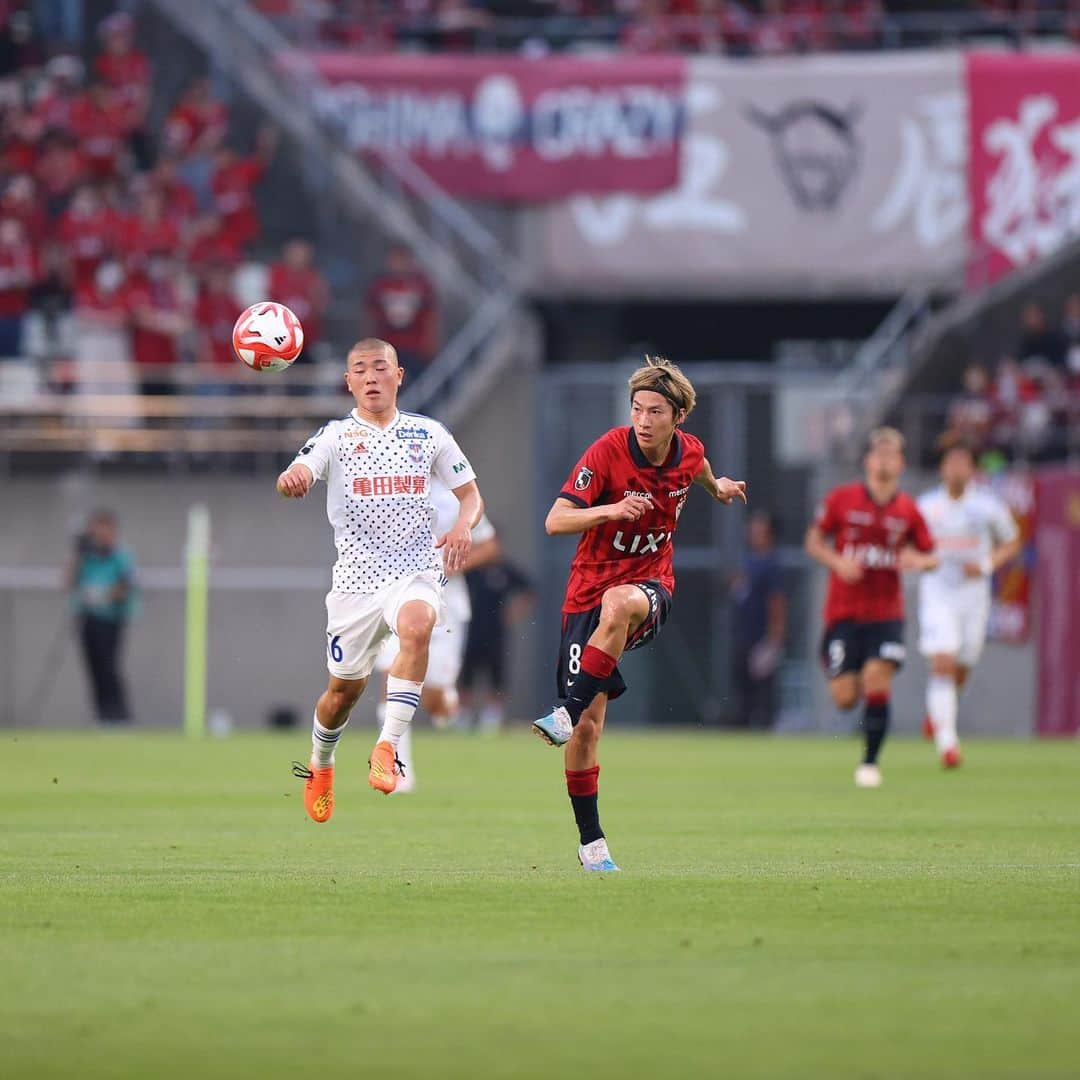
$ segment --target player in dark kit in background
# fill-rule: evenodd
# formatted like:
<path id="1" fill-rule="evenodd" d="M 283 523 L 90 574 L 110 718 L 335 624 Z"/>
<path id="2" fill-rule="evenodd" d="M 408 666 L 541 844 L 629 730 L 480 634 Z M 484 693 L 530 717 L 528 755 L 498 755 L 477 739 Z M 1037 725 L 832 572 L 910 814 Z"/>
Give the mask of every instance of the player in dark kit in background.
<path id="1" fill-rule="evenodd" d="M 903 435 L 887 426 L 871 432 L 864 460 L 864 480 L 835 488 L 825 497 L 805 538 L 806 552 L 831 571 L 824 611 L 825 629 L 821 652 L 835 706 L 846 711 L 864 700 L 865 755 L 854 776 L 859 787 L 879 787 L 881 775 L 877 760 L 889 726 L 892 677 L 904 662 L 902 570 L 933 570 L 937 564 L 932 537 L 914 499 L 898 488 L 905 467 Z"/>
<path id="2" fill-rule="evenodd" d="M 701 484 L 717 502 L 746 501 L 745 482 L 714 477 L 700 440 L 678 430 L 694 407 L 696 395 L 692 384 L 676 366 L 659 357 L 649 357 L 630 379 L 631 426 L 611 429 L 587 449 L 550 509 L 545 525 L 548 535 L 583 533 L 573 559 L 563 607 L 562 638 L 557 671 L 557 691 L 564 702 L 533 724 L 534 731 L 553 746 L 565 745 L 565 779 L 580 834 L 579 861 L 589 871 L 615 871 L 599 821 L 597 745 L 604 725 L 607 702 L 620 696 L 627 687 L 616 665 L 623 652 L 644 645 L 656 636 L 668 616 L 673 594 L 672 539 L 692 483 Z"/>

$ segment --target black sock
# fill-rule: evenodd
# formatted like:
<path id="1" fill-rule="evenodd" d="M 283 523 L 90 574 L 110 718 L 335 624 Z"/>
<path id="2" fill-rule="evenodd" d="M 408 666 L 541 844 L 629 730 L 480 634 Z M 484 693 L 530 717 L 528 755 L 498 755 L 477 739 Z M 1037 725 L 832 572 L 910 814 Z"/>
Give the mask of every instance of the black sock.
<path id="1" fill-rule="evenodd" d="M 598 794 L 590 795 L 571 795 L 570 798 L 579 831 L 580 842 L 583 846 L 605 836 L 600 824 L 598 810 Z"/>
<path id="2" fill-rule="evenodd" d="M 598 786 L 599 764 L 584 770 L 566 770 L 565 774 L 568 792 L 578 827 L 582 846 L 605 836 L 599 822 L 598 807 Z"/>
<path id="3" fill-rule="evenodd" d="M 866 698 L 863 719 L 863 727 L 865 738 L 865 747 L 864 764 L 876 764 L 879 753 L 888 731 L 890 716 L 890 703 L 887 695 L 879 694 L 868 694 Z"/>
<path id="4" fill-rule="evenodd" d="M 564 705 L 570 717 L 572 725 L 576 726 L 581 716 L 601 690 L 603 685 L 608 680 L 581 671 L 575 676 Z"/>

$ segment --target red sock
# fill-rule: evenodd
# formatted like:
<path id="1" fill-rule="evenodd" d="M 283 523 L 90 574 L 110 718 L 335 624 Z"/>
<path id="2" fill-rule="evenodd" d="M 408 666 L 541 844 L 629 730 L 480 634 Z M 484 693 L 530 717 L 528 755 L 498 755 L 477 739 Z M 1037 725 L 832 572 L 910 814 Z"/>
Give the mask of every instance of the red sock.
<path id="1" fill-rule="evenodd" d="M 595 796 L 598 791 L 598 778 L 600 767 L 596 766 L 582 770 L 565 770 L 565 776 L 569 796 Z"/>
<path id="2" fill-rule="evenodd" d="M 612 675 L 618 659 L 598 648 L 586 644 L 581 655 L 581 671 L 598 679 L 606 679 Z"/>

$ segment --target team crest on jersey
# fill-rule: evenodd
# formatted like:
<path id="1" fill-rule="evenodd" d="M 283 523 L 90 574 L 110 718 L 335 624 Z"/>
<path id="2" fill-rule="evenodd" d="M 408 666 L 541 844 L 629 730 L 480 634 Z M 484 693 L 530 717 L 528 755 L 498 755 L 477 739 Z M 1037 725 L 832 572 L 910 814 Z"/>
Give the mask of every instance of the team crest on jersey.
<path id="1" fill-rule="evenodd" d="M 590 485 L 593 478 L 593 471 L 586 467 L 582 467 L 579 471 L 574 483 L 575 490 L 586 490 Z"/>
<path id="2" fill-rule="evenodd" d="M 410 460 L 417 464 L 423 463 L 423 448 L 421 444 L 414 442 L 409 445 L 409 452 Z"/>

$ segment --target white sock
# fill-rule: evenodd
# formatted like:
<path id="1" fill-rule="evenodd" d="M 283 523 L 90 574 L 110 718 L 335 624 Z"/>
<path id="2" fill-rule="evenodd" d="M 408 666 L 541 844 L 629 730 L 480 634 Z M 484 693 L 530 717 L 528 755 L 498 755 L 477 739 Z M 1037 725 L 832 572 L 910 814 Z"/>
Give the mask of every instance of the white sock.
<path id="1" fill-rule="evenodd" d="M 396 752 L 399 746 L 402 734 L 408 730 L 414 714 L 419 705 L 423 683 L 389 676 L 387 682 L 386 711 L 378 741 L 389 741 Z"/>
<path id="2" fill-rule="evenodd" d="M 405 769 L 405 775 L 409 780 L 413 779 L 412 769 L 413 763 L 411 748 L 411 723 L 405 729 L 400 736 L 396 752 L 397 757 Z"/>
<path id="3" fill-rule="evenodd" d="M 927 689 L 927 710 L 934 728 L 934 736 L 938 752 L 943 753 L 957 745 L 957 725 L 958 697 L 956 685 L 952 677 L 940 675 L 931 675 Z"/>
<path id="4" fill-rule="evenodd" d="M 317 711 L 313 718 L 312 741 L 312 762 L 319 767 L 326 767 L 333 764 L 336 747 L 349 720 L 336 729 L 329 729 L 322 726 L 318 719 Z"/>

